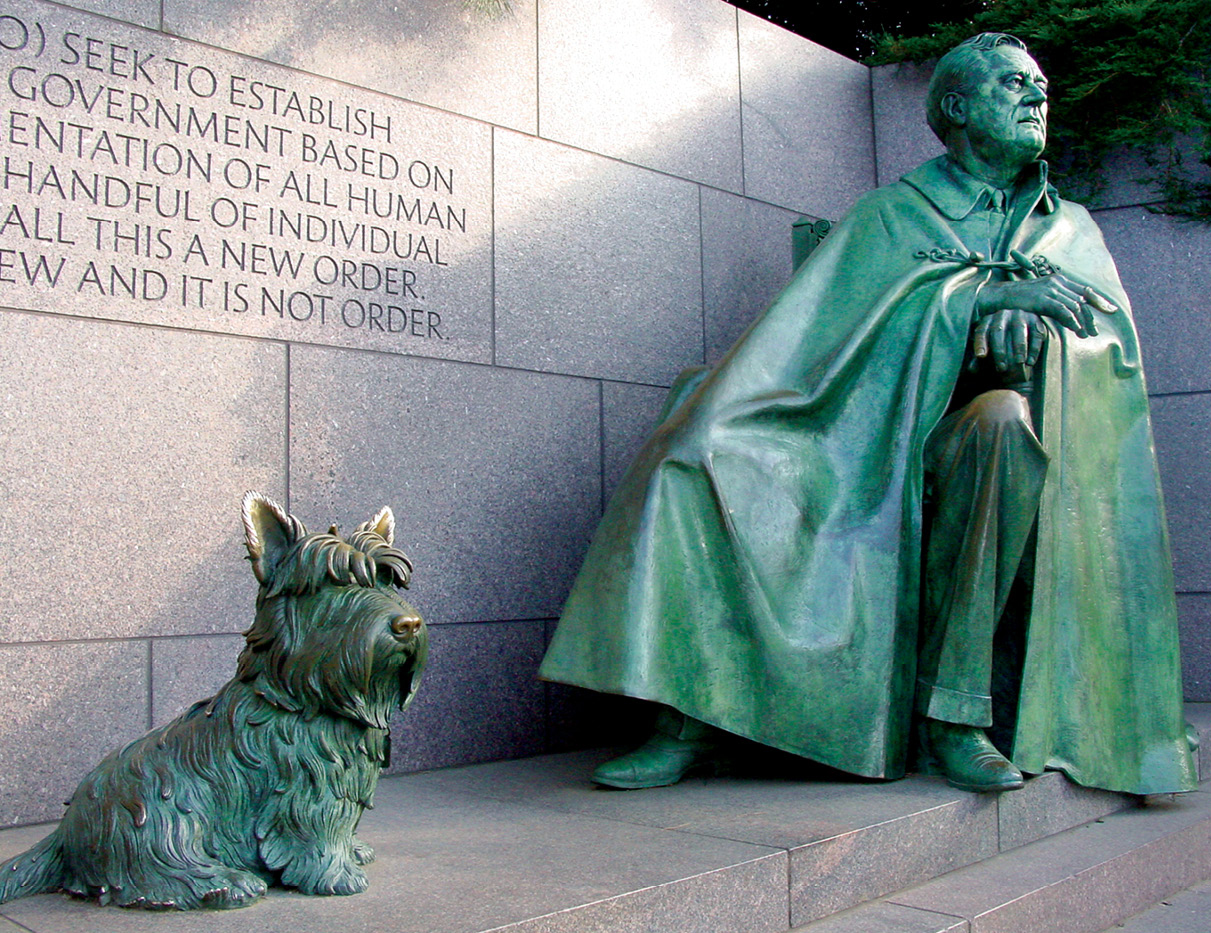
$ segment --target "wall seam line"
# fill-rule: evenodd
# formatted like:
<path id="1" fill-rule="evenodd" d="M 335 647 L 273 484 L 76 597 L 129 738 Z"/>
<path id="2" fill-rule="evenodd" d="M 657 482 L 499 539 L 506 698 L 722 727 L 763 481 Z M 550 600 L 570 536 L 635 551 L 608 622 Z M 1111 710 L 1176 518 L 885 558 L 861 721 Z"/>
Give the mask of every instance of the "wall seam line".
<path id="1" fill-rule="evenodd" d="M 873 164 L 874 182 L 876 187 L 882 184 L 881 164 L 878 140 L 874 80 L 874 68 L 867 67 L 868 94 L 870 109 L 871 150 Z"/>
<path id="2" fill-rule="evenodd" d="M 746 196 L 747 169 L 744 130 L 744 99 L 742 61 L 740 34 L 740 11 L 738 7 L 734 10 L 735 17 L 737 80 L 738 96 L 737 94 L 740 155 L 740 195 Z"/>
<path id="3" fill-rule="evenodd" d="M 703 198 L 702 186 L 698 187 L 698 226 L 700 275 L 699 279 L 700 293 L 700 313 L 702 348 L 702 364 L 706 364 L 708 359 L 707 355 L 708 351 L 707 335 L 706 268 Z"/>
<path id="4" fill-rule="evenodd" d="M 228 631 L 208 632 L 183 632 L 161 635 L 139 635 L 81 638 L 46 639 L 34 641 L 16 641 L 0 643 L 0 650 L 15 648 L 34 648 L 87 645 L 122 644 L 138 642 L 153 642 L 159 640 L 187 638 L 229 637 L 242 635 L 241 631 Z"/>
<path id="5" fill-rule="evenodd" d="M 489 162 L 489 186 L 490 190 L 489 213 L 490 231 L 489 252 L 490 256 L 489 285 L 490 298 L 489 311 L 489 356 L 492 368 L 497 366 L 497 312 L 496 267 L 497 263 L 496 244 L 496 136 L 497 128 L 493 126 L 490 133 Z"/>
<path id="6" fill-rule="evenodd" d="M 604 381 L 599 379 L 597 382 L 598 390 L 599 440 L 599 479 L 600 485 L 599 508 L 600 513 L 604 514 L 607 503 L 606 484 L 606 447 L 605 426 Z"/>
<path id="7" fill-rule="evenodd" d="M 0 314 L 22 314 L 110 325 L 163 331 L 286 346 L 312 347 L 351 353 L 362 353 L 399 359 L 407 359 L 430 363 L 491 369 L 561 379 L 571 379 L 589 381 L 604 381 L 666 389 L 671 386 L 671 382 L 644 381 L 642 376 L 628 377 L 623 374 L 605 375 L 594 373 L 564 371 L 552 369 L 540 369 L 483 360 L 399 352 L 378 347 L 362 347 L 312 341 L 283 339 L 277 336 L 247 334 L 180 325 L 170 325 L 81 314 L 0 305 Z M 1208 394 L 1202 390 L 1189 390 L 1188 392 L 1167 394 Z M 705 189 L 723 191 L 708 185 L 700 185 Z M 1167 393 L 1153 393 L 1153 398 Z"/>
<path id="8" fill-rule="evenodd" d="M 536 0 L 535 5 L 534 23 L 535 35 L 535 136 L 541 138 L 541 94 L 540 89 L 541 85 L 540 74 L 541 67 L 540 26 L 540 5 L 543 0 Z"/>
<path id="9" fill-rule="evenodd" d="M 793 928 L 795 925 L 793 892 L 794 874 L 793 870 L 791 849 L 780 847 L 786 853 L 786 906 L 788 927 Z"/>
<path id="10" fill-rule="evenodd" d="M 285 374 L 284 409 L 284 482 L 285 506 L 288 513 L 292 513 L 293 507 L 292 499 L 291 424 L 292 374 L 292 344 L 288 341 L 285 346 Z"/>
<path id="11" fill-rule="evenodd" d="M 147 683 L 146 717 L 148 730 L 154 727 L 154 661 L 153 653 L 154 649 L 152 638 L 145 639 L 146 645 Z"/>

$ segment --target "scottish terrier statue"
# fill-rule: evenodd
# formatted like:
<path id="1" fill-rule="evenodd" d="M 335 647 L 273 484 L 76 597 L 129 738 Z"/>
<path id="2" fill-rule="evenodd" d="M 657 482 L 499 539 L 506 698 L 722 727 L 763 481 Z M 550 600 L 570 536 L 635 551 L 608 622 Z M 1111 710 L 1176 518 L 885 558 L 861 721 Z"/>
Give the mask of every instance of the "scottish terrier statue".
<path id="1" fill-rule="evenodd" d="M 79 785 L 58 828 L 37 845 L 0 866 L 0 901 L 59 889 L 106 904 L 160 909 L 231 908 L 252 904 L 273 883 L 318 896 L 364 892 L 368 883 L 362 867 L 373 859 L 373 850 L 354 835 L 361 816 L 371 801 L 389 749 L 388 716 L 413 698 L 426 655 L 426 632 L 420 616 L 396 591 L 409 585 L 413 564 L 393 543 L 394 517 L 387 507 L 344 539 L 334 525 L 327 534 L 308 534 L 303 524 L 271 500 L 250 491 L 241 504 L 247 549 L 260 590 L 236 674 L 213 698 L 196 703 L 179 718 L 106 757 Z"/>

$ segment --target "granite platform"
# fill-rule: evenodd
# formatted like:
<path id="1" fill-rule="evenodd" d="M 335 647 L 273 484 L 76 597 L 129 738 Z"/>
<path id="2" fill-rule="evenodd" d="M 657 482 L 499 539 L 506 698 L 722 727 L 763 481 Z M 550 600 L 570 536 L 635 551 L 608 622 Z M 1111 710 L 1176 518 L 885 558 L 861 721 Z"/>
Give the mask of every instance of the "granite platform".
<path id="1" fill-rule="evenodd" d="M 250 908 L 226 912 L 159 913 L 103 908 L 56 893 L 19 900 L 0 906 L 0 933 L 490 933 L 771 933 L 792 930 L 808 933 L 923 933 L 996 931 L 1098 933 L 1188 888 L 1181 904 L 1207 904 L 1203 882 L 1211 877 L 1211 787 L 1182 796 L 1143 799 L 1078 788 L 1056 772 L 1031 779 L 1023 790 L 995 797 L 957 791 L 939 778 L 914 775 L 893 783 L 857 781 L 794 767 L 777 758 L 745 763 L 729 776 L 692 778 L 675 787 L 627 792 L 594 788 L 586 778 L 593 766 L 612 753 L 605 749 L 387 777 L 380 782 L 376 808 L 364 818 L 360 835 L 377 850 L 368 893 L 348 898 L 317 898 L 276 890 Z M 10 857 L 42 837 L 53 823 L 0 831 L 0 859 Z M 1211 738 L 1211 705 L 1196 705 L 1188 714 L 1204 737 Z M 1205 740 L 1200 773 L 1211 776 Z"/>

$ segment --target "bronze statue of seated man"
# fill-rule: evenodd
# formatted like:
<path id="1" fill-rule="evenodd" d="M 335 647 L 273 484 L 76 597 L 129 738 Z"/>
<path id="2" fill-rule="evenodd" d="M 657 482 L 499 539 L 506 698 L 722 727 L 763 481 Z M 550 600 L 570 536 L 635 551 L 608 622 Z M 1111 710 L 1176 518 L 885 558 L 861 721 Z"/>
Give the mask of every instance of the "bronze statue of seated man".
<path id="1" fill-rule="evenodd" d="M 859 201 L 731 351 L 663 421 L 638 456 L 606 511 L 541 669 L 544 678 L 663 703 L 655 736 L 639 750 L 602 765 L 592 778 L 602 785 L 633 788 L 670 784 L 713 759 L 721 730 L 861 776 L 892 779 L 905 773 L 912 749 L 959 787 L 983 792 L 1016 789 L 1027 775 L 1058 768 L 1083 785 L 1139 794 L 1191 790 L 1196 782 L 1183 720 L 1173 579 L 1137 336 L 1113 262 L 1087 210 L 1059 198 L 1040 159 L 1047 129 L 1047 81 L 1021 41 L 1006 34 L 983 34 L 958 45 L 939 62 L 928 93 L 928 121 L 948 152 Z M 1008 723 L 1001 749 L 988 738 L 995 717 Z M 994 676 L 1015 686 L 994 705 Z"/>

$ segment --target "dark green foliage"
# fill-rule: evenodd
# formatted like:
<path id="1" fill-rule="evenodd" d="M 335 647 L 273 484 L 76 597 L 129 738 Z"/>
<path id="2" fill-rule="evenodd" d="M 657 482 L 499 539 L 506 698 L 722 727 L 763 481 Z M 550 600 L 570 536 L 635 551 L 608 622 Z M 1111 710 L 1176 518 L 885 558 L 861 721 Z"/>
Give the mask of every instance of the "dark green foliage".
<path id="1" fill-rule="evenodd" d="M 395 591 L 410 579 L 411 564 L 403 553 L 390 546 L 394 519 L 387 509 L 343 539 L 336 531 L 308 536 L 304 525 L 265 498 L 249 494 L 243 503 L 247 546 L 261 589 L 236 676 L 211 699 L 198 702 L 182 716 L 107 756 L 79 785 L 57 830 L 36 846 L 0 866 L 0 901 L 60 889 L 107 904 L 150 908 L 241 907 L 259 898 L 272 883 L 310 894 L 352 894 L 366 889 L 363 869 L 374 853 L 354 836 L 362 811 L 369 807 L 387 751 L 389 713 L 412 698 L 425 657 L 426 635 L 418 615 Z"/>
<path id="2" fill-rule="evenodd" d="M 966 21 L 933 24 L 926 36 L 884 35 L 878 42 L 873 64 L 934 59 L 972 34 L 985 31 L 1008 31 L 1024 40 L 1050 80 L 1051 111 L 1048 155 L 1065 195 L 1096 199 L 1104 185 L 1103 171 L 1107 155 L 1116 150 L 1132 150 L 1143 156 L 1150 170 L 1144 180 L 1155 189 L 1158 210 L 1211 223 L 1211 0 L 989 0 L 984 10 Z"/>
<path id="3" fill-rule="evenodd" d="M 734 5 L 851 58 L 862 59 L 873 53 L 876 37 L 884 34 L 911 35 L 925 31 L 935 22 L 963 19 L 973 15 L 983 8 L 982 0 L 939 0 L 929 3 L 906 3 L 901 0 L 732 0 Z"/>

